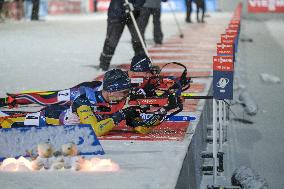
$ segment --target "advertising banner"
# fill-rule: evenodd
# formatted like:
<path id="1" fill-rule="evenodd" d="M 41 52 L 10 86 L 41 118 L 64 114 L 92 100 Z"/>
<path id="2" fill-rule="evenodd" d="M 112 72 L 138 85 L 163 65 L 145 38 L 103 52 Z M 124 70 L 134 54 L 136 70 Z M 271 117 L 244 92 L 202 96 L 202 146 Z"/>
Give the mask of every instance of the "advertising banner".
<path id="1" fill-rule="evenodd" d="M 214 69 L 213 73 L 214 77 L 213 78 L 213 87 L 214 95 L 213 93 L 214 98 L 219 100 L 223 99 L 227 99 L 229 100 L 233 99 L 233 73 L 235 72 L 231 71 L 226 72 L 224 71 L 215 71 Z"/>
<path id="2" fill-rule="evenodd" d="M 240 3 L 234 13 L 233 17 L 225 31 L 227 32 L 221 35 L 221 42 L 217 44 L 217 56 L 213 56 L 213 95 L 214 99 L 221 100 L 227 99 L 228 100 L 233 100 L 233 90 L 234 70 L 235 54 L 237 53 L 238 45 L 239 34 L 240 32 L 241 20 L 242 4 Z"/>
<path id="3" fill-rule="evenodd" d="M 234 55 L 234 44 L 228 43 L 217 43 L 217 54 L 220 55 Z"/>
<path id="4" fill-rule="evenodd" d="M 221 34 L 221 43 L 233 44 L 235 41 L 236 35 Z"/>
<path id="5" fill-rule="evenodd" d="M 233 71 L 234 69 L 234 60 L 233 56 L 214 56 L 213 59 L 213 70 L 220 71 Z"/>
<path id="6" fill-rule="evenodd" d="M 248 0 L 248 12 L 253 13 L 284 13 L 284 0 Z"/>
<path id="7" fill-rule="evenodd" d="M 232 56 L 214 56 L 213 59 L 213 88 L 214 94 L 213 94 L 215 99 L 233 99 L 233 84 L 234 64 L 234 57 Z"/>
<path id="8" fill-rule="evenodd" d="M 96 3 L 96 8 L 95 9 L 100 12 L 102 12 L 107 11 L 110 3 L 110 0 L 97 0 Z"/>

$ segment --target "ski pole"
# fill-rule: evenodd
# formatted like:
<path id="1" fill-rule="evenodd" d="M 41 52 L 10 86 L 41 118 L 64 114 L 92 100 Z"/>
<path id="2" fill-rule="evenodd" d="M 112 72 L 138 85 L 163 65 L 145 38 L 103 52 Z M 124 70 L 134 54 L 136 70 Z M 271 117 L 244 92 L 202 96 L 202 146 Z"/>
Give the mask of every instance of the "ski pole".
<path id="1" fill-rule="evenodd" d="M 176 17 L 175 11 L 173 9 L 171 5 L 171 2 L 169 1 L 167 1 L 169 7 L 172 13 L 176 24 L 178 29 L 180 39 L 181 38 L 185 37 L 184 36 L 184 34 L 183 34 L 179 23 Z"/>
<path id="2" fill-rule="evenodd" d="M 131 19 L 133 23 L 137 34 L 139 38 L 140 42 L 142 45 L 144 51 L 146 55 L 150 58 L 148 51 L 146 47 L 146 45 L 143 38 L 142 37 L 141 33 L 138 26 L 132 11 L 134 10 L 134 8 L 132 4 L 128 2 L 130 1 L 127 0 L 123 0 L 125 1 L 125 5 L 129 8 L 125 10 L 127 11 L 126 12 L 130 14 Z"/>

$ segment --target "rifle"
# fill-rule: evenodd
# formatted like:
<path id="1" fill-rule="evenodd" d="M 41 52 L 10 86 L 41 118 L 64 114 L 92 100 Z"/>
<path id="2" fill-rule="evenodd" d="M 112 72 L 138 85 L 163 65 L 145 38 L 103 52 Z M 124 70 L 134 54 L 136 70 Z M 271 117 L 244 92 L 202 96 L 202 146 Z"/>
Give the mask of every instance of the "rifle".
<path id="1" fill-rule="evenodd" d="M 101 110 L 95 113 L 100 114 L 112 114 L 124 108 L 122 107 L 132 107 L 137 110 L 141 113 L 150 114 L 156 113 L 157 108 L 164 108 L 167 112 L 167 119 L 177 114 L 183 110 L 183 104 L 186 99 L 212 99 L 212 96 L 192 96 L 192 94 L 184 93 L 187 89 L 189 89 L 192 82 L 191 77 L 187 77 L 187 68 L 183 64 L 176 62 L 171 62 L 166 64 L 160 69 L 156 67 L 152 67 L 151 71 L 153 75 L 145 80 L 141 79 L 137 79 L 136 81 L 141 81 L 136 89 L 132 90 L 129 97 L 123 102 L 106 104 L 100 104 L 97 109 Z M 163 72 L 166 66 L 171 65 L 169 64 L 174 64 L 184 68 L 180 76 L 164 76 Z M 144 93 L 136 93 L 135 90 L 137 89 L 138 91 L 146 87 L 148 83 L 153 85 L 153 90 L 159 90 L 154 92 L 150 92 L 150 95 L 147 95 L 147 91 Z"/>

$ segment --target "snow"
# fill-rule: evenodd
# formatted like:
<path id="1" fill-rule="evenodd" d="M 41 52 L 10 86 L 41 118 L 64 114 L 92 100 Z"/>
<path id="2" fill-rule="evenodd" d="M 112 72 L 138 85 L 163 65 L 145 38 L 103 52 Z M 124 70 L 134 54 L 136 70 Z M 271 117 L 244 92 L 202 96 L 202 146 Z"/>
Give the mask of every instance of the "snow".
<path id="1" fill-rule="evenodd" d="M 268 189 L 269 187 L 265 179 L 261 178 L 259 175 L 249 168 L 242 166 L 234 171 L 232 179 L 236 185 L 238 185 L 242 186 L 243 189 Z"/>
<path id="2" fill-rule="evenodd" d="M 18 128 L 14 128 L 7 130 L 0 130 L 0 157 L 6 157 L 24 155 L 28 152 L 36 153 L 37 149 L 37 145 L 43 143 L 50 141 L 55 151 L 60 151 L 62 145 L 68 143 L 73 142 L 78 144 L 78 151 L 83 154 L 103 154 L 104 152 L 93 132 L 92 128 L 88 125 L 76 126 L 66 126 L 56 127 L 52 126 L 46 127 L 34 127 Z"/>
<path id="3" fill-rule="evenodd" d="M 57 17 L 48 18 L 46 22 L 9 22 L 1 25 L 0 36 L 0 64 L 1 70 L 7 70 L 1 72 L 0 88 L 1 86 L 0 96 L 4 96 L 6 92 L 16 92 L 29 89 L 44 90 L 68 88 L 84 81 L 92 80 L 99 72 L 93 67 L 97 65 L 104 41 L 106 26 L 106 15 L 101 15 L 98 17 L 94 16 L 88 17 L 75 16 Z M 1 188 L 10 189 L 16 189 L 20 187 L 26 189 L 65 189 L 82 189 L 97 188 L 104 189 L 118 188 L 155 189 L 159 188 L 170 189 L 175 188 L 184 159 L 196 128 L 205 102 L 201 101 L 198 111 L 193 113 L 198 117 L 196 121 L 192 122 L 186 134 L 184 141 L 100 141 L 106 153 L 103 157 L 109 158 L 120 166 L 119 172 L 105 172 L 101 173 L 93 172 L 55 171 L 25 172 L 0 172 L 0 182 Z M 112 64 L 128 63 L 133 56 L 129 33 L 124 32 L 113 58 Z M 163 14 L 163 28 L 165 39 L 178 32 L 171 14 Z M 228 14 L 212 14 L 207 23 L 215 31 L 213 24 L 232 15 Z M 152 29 L 152 24 L 149 24 L 146 36 L 148 44 L 152 44 Z M 211 79 L 194 79 L 194 81 L 201 81 L 207 84 L 203 96 L 209 90 Z M 179 22 L 185 27 L 184 20 L 184 14 L 177 14 Z M 0 149 L 5 149 L 4 145 Z"/>
<path id="4" fill-rule="evenodd" d="M 267 83 L 280 83 L 280 81 L 281 81 L 279 77 L 269 74 L 265 73 L 261 73 L 260 76 L 263 81 Z"/>

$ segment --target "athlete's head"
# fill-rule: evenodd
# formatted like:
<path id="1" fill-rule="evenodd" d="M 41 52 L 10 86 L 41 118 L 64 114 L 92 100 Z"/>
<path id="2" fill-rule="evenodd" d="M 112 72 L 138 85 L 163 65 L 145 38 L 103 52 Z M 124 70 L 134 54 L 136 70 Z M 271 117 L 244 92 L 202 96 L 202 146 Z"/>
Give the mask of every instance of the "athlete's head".
<path id="1" fill-rule="evenodd" d="M 149 77 L 155 74 L 157 74 L 157 67 L 153 66 L 152 67 L 152 63 L 149 57 L 145 54 L 137 54 L 139 55 L 135 55 L 132 59 L 130 68 L 129 73 L 129 75 L 130 77 L 137 76 Z"/>
<path id="2" fill-rule="evenodd" d="M 129 78 L 126 72 L 125 72 L 120 69 L 112 69 L 114 70 L 107 71 L 104 76 L 103 81 L 103 91 L 105 95 L 106 93 L 106 100 L 111 101 L 109 102 L 116 101 L 120 101 L 124 99 L 129 95 L 129 91 L 131 87 L 130 79 Z"/>

